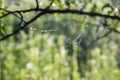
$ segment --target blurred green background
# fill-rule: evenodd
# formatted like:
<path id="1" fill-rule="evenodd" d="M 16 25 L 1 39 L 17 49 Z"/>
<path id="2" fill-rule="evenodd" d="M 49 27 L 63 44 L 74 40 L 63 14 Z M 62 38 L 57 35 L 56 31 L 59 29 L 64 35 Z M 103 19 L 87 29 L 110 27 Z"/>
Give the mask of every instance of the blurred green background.
<path id="1" fill-rule="evenodd" d="M 0 42 L 0 80 L 120 80 L 120 43 L 120 35 L 116 33 L 112 32 L 108 35 L 97 41 L 96 40 L 98 37 L 103 35 L 110 30 L 107 28 L 115 28 L 120 29 L 120 24 L 118 20 L 113 20 L 97 17 L 82 16 L 73 14 L 56 14 L 50 15 L 46 14 L 38 19 L 19 33 L 15 35 L 10 38 Z M 63 9 L 68 7 L 69 5 L 71 9 L 81 9 L 85 11 L 96 12 L 114 15 L 114 14 L 119 15 L 120 12 L 114 11 L 114 6 L 105 0 L 96 1 L 94 0 L 84 0 L 83 2 L 79 2 L 79 0 L 55 0 L 51 8 L 54 9 Z M 14 30 L 19 29 L 18 25 L 19 21 L 13 14 L 4 18 L 0 19 L 0 37 L 10 33 Z M 9 10 L 16 10 L 27 9 L 35 7 L 35 0 L 16 0 L 18 1 L 12 0 L 3 0 L 2 7 L 3 7 Z M 49 0 L 40 0 L 39 4 L 42 9 L 50 3 Z M 28 20 L 38 13 L 36 12 L 29 13 L 23 14 L 25 19 Z M 4 11 L 1 11 L 0 14 L 1 15 L 5 13 Z"/>

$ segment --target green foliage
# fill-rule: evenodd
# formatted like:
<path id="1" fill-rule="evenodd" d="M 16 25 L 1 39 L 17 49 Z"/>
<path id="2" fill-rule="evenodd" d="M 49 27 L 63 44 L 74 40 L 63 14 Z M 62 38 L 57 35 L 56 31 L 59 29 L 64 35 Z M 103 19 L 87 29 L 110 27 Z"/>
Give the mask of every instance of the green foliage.
<path id="1" fill-rule="evenodd" d="M 24 33 L 21 33 L 22 39 L 19 43 L 15 44 L 14 42 L 10 42 L 10 43 L 6 45 L 6 50 L 4 51 L 5 48 L 3 47 L 6 42 L 3 42 L 3 45 L 0 46 L 1 47 L 4 49 L 0 49 L 1 52 L 2 50 L 2 54 L 0 54 L 4 56 L 1 56 L 6 58 L 3 61 L 3 65 L 6 66 L 1 69 L 2 71 L 3 69 L 3 76 L 5 80 L 8 79 L 10 80 L 15 79 L 15 80 L 34 79 L 38 80 L 39 79 L 43 80 L 46 79 L 54 79 L 58 80 L 70 78 L 69 76 L 70 70 L 70 69 L 67 56 L 67 51 L 65 50 L 64 41 L 63 43 L 64 37 L 62 36 L 58 37 L 59 40 L 56 42 L 54 42 L 56 38 L 53 36 L 49 36 L 48 34 L 44 35 L 37 35 L 32 39 L 34 35 L 33 33 L 30 33 L 30 36 L 28 36 Z M 74 77 L 77 79 L 79 78 Z M 29 40 L 26 39 L 28 38 Z M 22 45 L 21 43 L 22 41 Z M 40 36 L 42 37 L 39 37 Z"/>
<path id="2" fill-rule="evenodd" d="M 0 0 L 0 9 L 2 6 L 2 1 Z"/>
<path id="3" fill-rule="evenodd" d="M 29 36 L 22 32 L 21 33 L 19 37 L 21 37 L 21 39 L 19 42 L 15 42 L 10 40 L 7 42 L 5 41 L 1 42 L 0 49 L 0 63 L 1 61 L 0 67 L 1 65 L 0 71 L 2 74 L 1 78 L 3 79 L 1 80 L 8 80 L 6 79 L 13 80 L 23 80 L 32 79 L 39 80 L 37 79 L 43 80 L 47 79 L 48 80 L 54 79 L 55 80 L 69 80 L 71 79 L 76 80 L 84 78 L 86 80 L 96 80 L 96 79 L 100 80 L 104 80 L 108 79 L 113 80 L 119 80 L 120 78 L 119 76 L 120 74 L 119 68 L 117 66 L 118 63 L 117 63 L 116 59 L 118 47 L 116 44 L 110 43 L 113 46 L 108 49 L 108 47 L 105 43 L 101 48 L 97 47 L 96 47 L 89 52 L 89 56 L 86 58 L 88 59 L 85 65 L 84 62 L 84 61 L 77 61 L 78 52 L 78 48 L 77 45 L 74 44 L 72 49 L 73 49 L 72 53 L 74 54 L 71 56 L 68 55 L 69 51 L 69 49 L 66 49 L 65 44 L 64 42 L 65 38 L 64 36 L 55 37 L 51 35 L 47 34 L 41 34 L 43 35 L 37 34 L 33 34 L 32 30 L 29 35 Z M 80 62 L 81 67 L 80 67 L 84 72 L 83 74 L 78 72 L 79 66 L 78 68 L 78 63 Z M 80 76 L 84 74 L 85 75 L 84 77 Z M 81 55 L 83 54 L 81 53 L 80 53 Z M 82 60 L 82 56 L 81 59 Z"/>
<path id="4" fill-rule="evenodd" d="M 120 25 L 119 21 L 110 20 L 98 17 L 89 17 L 85 15 L 83 16 L 78 15 L 74 14 L 56 14 L 50 15 L 46 14 L 46 15 L 41 17 L 34 22 L 25 29 L 21 30 L 20 34 L 17 34 L 8 39 L 4 41 L 0 42 L 0 79 L 3 80 L 120 80 L 120 71 L 119 46 L 120 42 L 119 35 L 112 33 L 108 36 L 96 42 L 95 40 L 99 37 L 105 34 L 111 28 L 115 28 L 118 30 L 120 29 Z M 75 9 L 80 10 L 100 13 L 105 14 L 115 15 L 119 15 L 119 12 L 115 12 L 113 6 L 105 0 L 96 1 L 94 0 L 85 0 L 81 1 L 75 0 L 54 0 L 54 3 L 50 9 Z M 0 19 L 0 38 L 12 32 L 20 27 L 17 22 L 21 21 L 13 15 Z M 10 7 L 5 8 L 9 10 L 28 9 L 35 7 L 35 0 L 22 0 L 15 2 L 9 6 L 9 4 L 5 4 L 6 1 L 4 0 L 4 5 Z M 25 20 L 30 20 L 38 12 L 33 12 L 29 13 L 24 13 Z M 51 0 L 44 0 L 39 3 L 41 8 L 45 8 Z M 1 10 L 0 15 L 1 16 L 6 13 Z M 118 7 L 119 9 L 119 4 Z"/>

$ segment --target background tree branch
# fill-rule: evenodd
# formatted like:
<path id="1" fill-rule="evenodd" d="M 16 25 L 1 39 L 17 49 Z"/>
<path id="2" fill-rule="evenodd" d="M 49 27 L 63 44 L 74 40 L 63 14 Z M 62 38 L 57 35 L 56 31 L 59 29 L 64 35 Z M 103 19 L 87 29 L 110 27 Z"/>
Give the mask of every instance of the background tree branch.
<path id="1" fill-rule="evenodd" d="M 22 21 L 23 21 L 26 22 L 26 23 L 22 26 L 13 32 L 9 34 L 4 36 L 1 38 L 0 37 L 0 41 L 8 38 L 13 35 L 17 33 L 21 30 L 26 27 L 38 18 L 43 15 L 47 14 L 51 14 L 51 15 L 55 13 L 62 14 L 73 14 L 82 15 L 80 16 L 84 15 L 92 17 L 100 17 L 104 18 L 109 19 L 120 21 L 120 17 L 115 15 L 102 14 L 102 13 L 89 12 L 80 10 L 70 9 L 61 9 L 63 10 L 59 9 L 50 9 L 51 5 L 53 4 L 54 0 L 51 0 L 50 5 L 49 3 L 48 8 L 42 9 L 44 8 L 39 8 L 39 4 L 38 0 L 36 0 L 36 8 L 27 9 L 23 10 L 17 10 L 13 11 L 7 10 L 3 8 L 0 8 L 0 10 L 5 12 L 6 13 L 2 15 L 1 14 L 0 19 L 8 16 L 11 14 L 12 14 L 16 16 L 21 20 L 19 24 L 20 26 Z M 24 18 L 21 13 L 23 13 L 36 12 L 36 11 L 40 13 L 38 14 L 33 18 L 29 21 L 27 21 L 27 23 L 24 19 Z M 114 28 L 111 30 L 118 33 L 120 32 Z M 21 15 L 19 16 L 15 14 L 17 14 Z M 98 37 L 97 41 L 99 39 Z M 102 38 L 101 36 L 100 38 Z"/>

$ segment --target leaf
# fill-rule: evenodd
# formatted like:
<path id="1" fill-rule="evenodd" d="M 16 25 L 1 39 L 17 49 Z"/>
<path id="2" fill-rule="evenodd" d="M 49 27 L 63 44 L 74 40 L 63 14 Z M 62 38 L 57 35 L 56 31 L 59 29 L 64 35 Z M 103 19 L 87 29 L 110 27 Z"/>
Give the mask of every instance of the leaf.
<path id="1" fill-rule="evenodd" d="M 5 29 L 4 31 L 3 27 L 0 26 L 0 34 L 4 35 L 5 33 Z"/>
<path id="2" fill-rule="evenodd" d="M 54 0 L 54 3 L 58 4 L 59 2 L 60 4 L 60 0 Z"/>
<path id="3" fill-rule="evenodd" d="M 102 7 L 102 11 L 107 8 L 110 8 L 113 12 L 114 10 L 114 8 L 108 3 L 106 4 Z"/>
<path id="4" fill-rule="evenodd" d="M 92 9 L 91 7 L 91 12 L 96 12 L 96 6 L 97 8 L 96 4 L 93 4 Z"/>
<path id="5" fill-rule="evenodd" d="M 67 6 L 71 6 L 69 5 L 76 2 L 73 0 L 66 0 L 65 3 Z"/>
<path id="6" fill-rule="evenodd" d="M 2 6 L 2 1 L 0 1 L 0 9 Z"/>
<path id="7" fill-rule="evenodd" d="M 15 3 L 16 6 L 20 6 L 20 3 Z"/>

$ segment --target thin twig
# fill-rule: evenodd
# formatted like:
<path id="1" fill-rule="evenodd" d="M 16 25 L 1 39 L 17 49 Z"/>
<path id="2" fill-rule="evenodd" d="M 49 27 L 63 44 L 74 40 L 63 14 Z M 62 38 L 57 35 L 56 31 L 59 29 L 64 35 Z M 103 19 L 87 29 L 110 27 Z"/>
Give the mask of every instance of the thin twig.
<path id="1" fill-rule="evenodd" d="M 101 36 L 99 36 L 88 45 L 88 49 L 89 48 L 95 44 L 95 43 L 104 38 L 110 34 L 112 34 L 110 33 L 114 30 L 110 30 Z"/>
<path id="2" fill-rule="evenodd" d="M 51 0 L 50 4 L 44 9 L 50 9 L 50 8 L 52 5 L 54 1 L 55 0 Z"/>
<path id="3" fill-rule="evenodd" d="M 40 12 L 40 13 L 27 22 L 25 23 L 27 24 L 25 24 L 16 30 L 11 33 L 7 35 L 2 37 L 1 39 L 0 37 L 0 41 L 4 40 L 12 36 L 13 35 L 18 33 L 18 32 L 26 27 L 36 20 L 36 19 L 45 14 L 45 12 Z"/>
<path id="4" fill-rule="evenodd" d="M 36 1 L 36 9 L 40 8 L 39 7 L 39 1 L 38 0 L 34 0 Z"/>
<path id="5" fill-rule="evenodd" d="M 11 11 L 7 10 L 3 8 L 0 8 L 0 10 L 3 10 L 3 11 L 8 12 L 2 16 L 0 17 L 3 18 L 10 14 L 9 13 L 11 14 Z M 25 23 L 26 21 L 24 20 L 22 15 L 21 12 L 18 13 L 19 15 L 16 14 L 16 13 L 13 13 L 14 16 L 15 16 L 21 20 L 21 17 L 22 17 L 23 22 Z M 20 15 L 20 16 L 19 16 Z"/>

